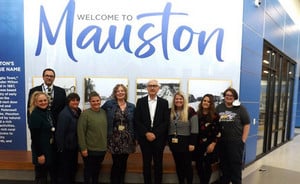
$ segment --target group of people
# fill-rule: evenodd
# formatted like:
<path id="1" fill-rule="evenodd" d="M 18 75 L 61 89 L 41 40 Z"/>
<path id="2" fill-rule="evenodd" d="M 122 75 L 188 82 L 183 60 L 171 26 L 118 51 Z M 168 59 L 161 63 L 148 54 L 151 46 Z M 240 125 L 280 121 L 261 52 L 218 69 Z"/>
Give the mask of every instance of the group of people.
<path id="1" fill-rule="evenodd" d="M 224 102 L 215 108 L 213 95 L 209 94 L 204 95 L 196 111 L 188 105 L 187 97 L 181 92 L 175 93 L 170 109 L 167 100 L 157 96 L 160 86 L 157 80 L 149 80 L 147 84 L 148 95 L 137 100 L 136 105 L 127 101 L 128 89 L 122 84 L 118 84 L 113 88 L 111 99 L 107 101 L 101 106 L 101 97 L 96 91 L 92 91 L 88 98 L 91 107 L 83 111 L 79 108 L 80 98 L 77 93 L 71 93 L 67 96 L 63 89 L 53 84 L 55 77 L 55 70 L 48 68 L 43 71 L 44 83 L 31 89 L 29 93 L 28 110 L 28 125 L 30 130 L 32 142 L 31 146 L 33 162 L 35 169 L 35 183 L 42 184 L 46 183 L 49 174 L 51 184 L 70 183 L 74 184 L 78 162 L 78 151 L 81 155 L 84 165 L 83 176 L 85 184 L 94 184 L 98 183 L 101 166 L 107 152 L 110 152 L 113 161 L 110 176 L 110 184 L 124 184 L 128 158 L 130 154 L 135 152 L 138 143 L 142 154 L 144 184 L 149 184 L 153 183 L 158 184 L 162 183 L 163 173 L 163 155 L 166 144 L 170 148 L 175 162 L 179 184 L 193 184 L 193 171 L 192 162 L 194 161 L 201 184 L 210 183 L 213 163 L 220 163 L 221 176 L 220 181 L 225 184 L 240 184 L 242 180 L 242 171 L 244 152 L 244 147 L 250 128 L 250 118 L 244 106 L 237 102 L 238 95 L 235 89 L 229 88 L 224 91 Z M 154 178 L 152 175 L 153 167 Z"/>

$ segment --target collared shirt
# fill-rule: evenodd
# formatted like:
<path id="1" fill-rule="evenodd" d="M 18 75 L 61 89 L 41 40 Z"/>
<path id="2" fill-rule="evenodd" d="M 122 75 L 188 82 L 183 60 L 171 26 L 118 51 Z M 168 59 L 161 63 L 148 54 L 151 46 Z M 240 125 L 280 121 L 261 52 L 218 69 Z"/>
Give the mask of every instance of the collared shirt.
<path id="1" fill-rule="evenodd" d="M 153 124 L 155 113 L 156 108 L 157 104 L 157 97 L 156 97 L 153 99 L 151 99 L 148 95 L 148 102 L 150 114 L 151 120 L 151 127 L 153 127 Z"/>
<path id="2" fill-rule="evenodd" d="M 54 92 L 53 85 L 49 86 L 48 86 L 45 84 L 42 85 L 43 92 L 47 94 L 49 97 L 49 107 L 51 107 L 54 96 Z"/>
<path id="3" fill-rule="evenodd" d="M 52 93 L 53 90 L 53 85 L 49 86 L 45 85 L 47 84 L 42 84 L 42 86 L 43 92 L 48 93 L 49 88 Z"/>

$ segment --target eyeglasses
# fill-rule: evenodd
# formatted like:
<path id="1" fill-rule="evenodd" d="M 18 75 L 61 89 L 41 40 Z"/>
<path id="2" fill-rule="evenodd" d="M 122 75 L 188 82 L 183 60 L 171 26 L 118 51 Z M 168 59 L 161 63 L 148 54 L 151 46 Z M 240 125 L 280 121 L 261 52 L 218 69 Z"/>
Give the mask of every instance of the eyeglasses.
<path id="1" fill-rule="evenodd" d="M 151 88 L 155 88 L 159 86 L 157 85 L 149 85 L 146 87 Z"/>
<path id="2" fill-rule="evenodd" d="M 227 94 L 226 93 L 225 97 L 235 97 L 233 95 Z"/>
<path id="3" fill-rule="evenodd" d="M 53 78 L 54 78 L 54 75 L 44 75 L 44 77 Z"/>

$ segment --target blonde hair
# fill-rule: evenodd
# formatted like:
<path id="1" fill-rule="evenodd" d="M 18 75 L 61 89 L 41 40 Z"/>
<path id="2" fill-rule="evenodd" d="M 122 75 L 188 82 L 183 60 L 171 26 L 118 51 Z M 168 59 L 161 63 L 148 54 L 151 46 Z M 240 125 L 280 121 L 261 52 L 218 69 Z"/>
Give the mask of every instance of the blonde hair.
<path id="1" fill-rule="evenodd" d="M 175 106 L 175 101 L 176 95 L 181 96 L 183 99 L 183 108 L 180 112 L 179 120 L 183 122 L 188 122 L 188 103 L 186 98 L 184 94 L 182 93 L 184 92 L 176 92 L 173 98 L 172 105 L 171 109 L 170 118 L 172 121 L 176 116 L 176 110 L 177 110 Z"/>
<path id="2" fill-rule="evenodd" d="M 29 113 L 31 114 L 34 109 L 35 109 L 36 105 L 37 98 L 41 95 L 45 95 L 47 98 L 49 102 L 49 98 L 47 94 L 41 91 L 35 91 L 31 96 L 30 100 Z"/>
<path id="3" fill-rule="evenodd" d="M 124 90 L 125 94 L 125 101 L 127 101 L 128 96 L 127 95 L 128 91 L 125 85 L 121 84 L 117 84 L 113 89 L 112 95 L 110 96 L 114 99 L 117 99 L 116 96 L 119 86 L 120 87 Z"/>

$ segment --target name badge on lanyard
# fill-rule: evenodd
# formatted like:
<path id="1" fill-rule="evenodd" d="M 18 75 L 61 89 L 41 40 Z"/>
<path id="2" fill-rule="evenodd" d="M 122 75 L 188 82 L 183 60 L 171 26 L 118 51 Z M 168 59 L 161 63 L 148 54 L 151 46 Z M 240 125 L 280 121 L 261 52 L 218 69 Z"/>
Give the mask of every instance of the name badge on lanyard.
<path id="1" fill-rule="evenodd" d="M 172 139 L 172 143 L 173 143 L 177 144 L 178 142 L 178 138 L 174 137 Z"/>
<path id="2" fill-rule="evenodd" d="M 125 130 L 125 126 L 123 125 L 119 125 L 118 128 L 119 131 L 121 131 Z"/>

